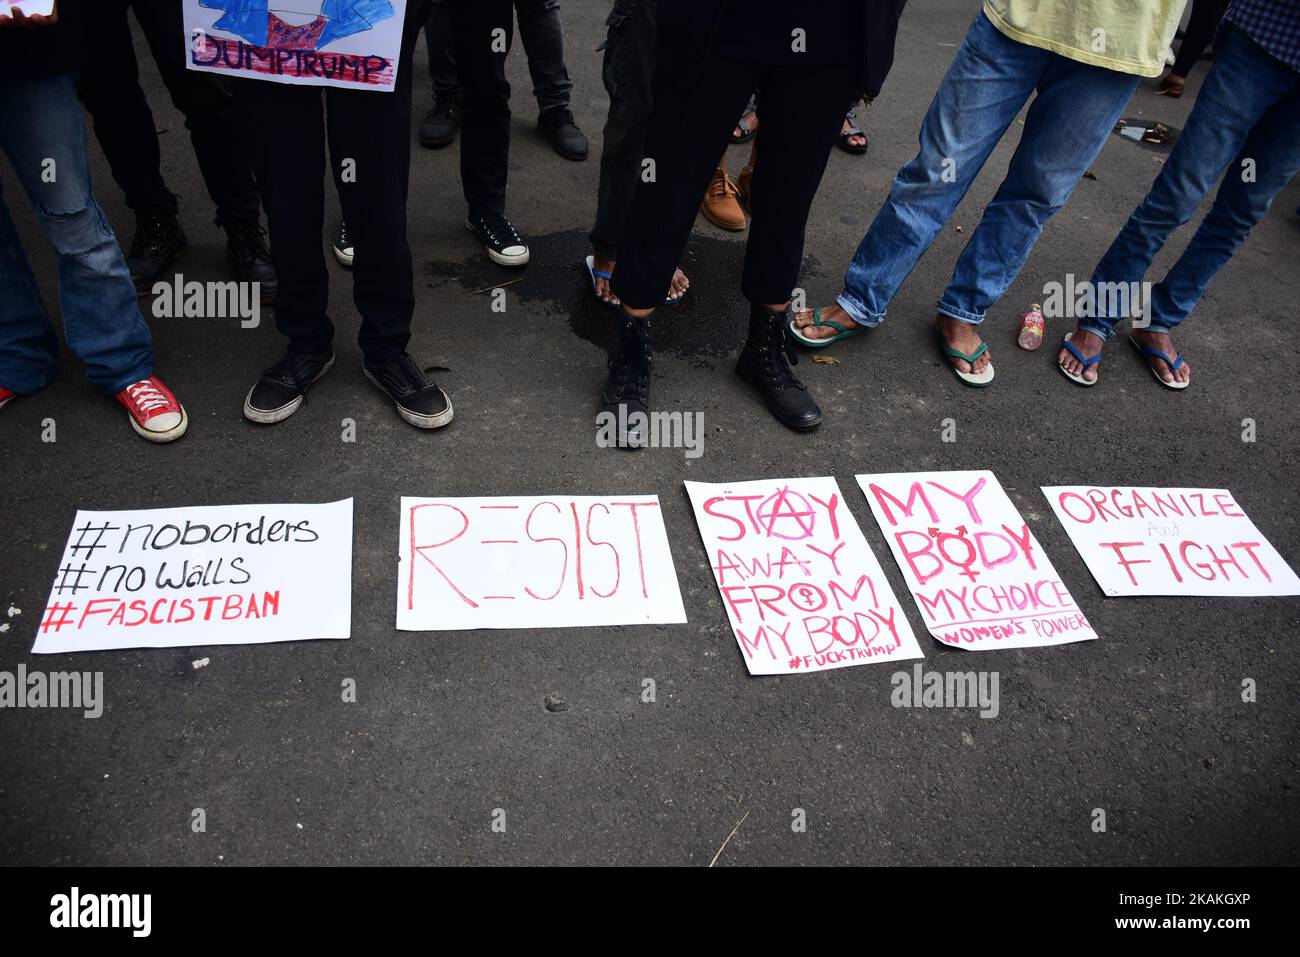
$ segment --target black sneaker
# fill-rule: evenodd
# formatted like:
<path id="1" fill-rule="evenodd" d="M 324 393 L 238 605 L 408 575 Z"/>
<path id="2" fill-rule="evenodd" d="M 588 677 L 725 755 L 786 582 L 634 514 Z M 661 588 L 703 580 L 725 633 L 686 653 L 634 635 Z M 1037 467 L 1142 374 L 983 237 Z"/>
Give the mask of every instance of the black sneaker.
<path id="1" fill-rule="evenodd" d="M 576 125 L 571 111 L 563 107 L 553 107 L 540 114 L 538 122 L 538 129 L 549 142 L 556 153 L 569 160 L 582 161 L 587 159 L 589 151 L 588 139 Z"/>
<path id="2" fill-rule="evenodd" d="M 345 222 L 341 220 L 332 241 L 333 252 L 337 261 L 346 268 L 352 268 L 354 257 L 354 247 Z"/>
<path id="3" fill-rule="evenodd" d="M 126 259 L 132 280 L 139 295 L 149 295 L 155 282 L 159 279 L 166 268 L 188 249 L 188 241 L 175 214 L 168 212 L 137 212 L 135 232 Z"/>
<path id="4" fill-rule="evenodd" d="M 822 423 L 822 412 L 804 384 L 795 376 L 790 366 L 798 361 L 788 337 L 789 308 L 780 313 L 752 304 L 748 338 L 737 361 L 736 370 L 738 375 L 756 389 L 773 415 L 783 424 L 796 431 L 812 431 Z"/>
<path id="5" fill-rule="evenodd" d="M 379 363 L 363 362 L 363 370 L 366 378 L 393 401 L 400 417 L 410 424 L 420 428 L 433 429 L 448 425 L 453 420 L 453 409 L 449 398 L 416 363 L 408 353 Z"/>
<path id="6" fill-rule="evenodd" d="M 430 109 L 419 126 L 419 140 L 422 146 L 429 148 L 440 148 L 451 144 L 455 140 L 461 125 L 462 109 L 460 103 L 450 103 Z"/>
<path id="7" fill-rule="evenodd" d="M 318 354 L 297 353 L 290 348 L 275 366 L 265 371 L 246 397 L 244 405 L 244 416 L 251 421 L 263 424 L 277 423 L 291 416 L 300 406 L 308 389 L 326 374 L 333 366 L 335 359 L 333 352 Z"/>
<path id="8" fill-rule="evenodd" d="M 242 282 L 259 282 L 260 300 L 264 304 L 273 301 L 277 286 L 277 276 L 266 241 L 266 230 L 256 222 L 242 224 L 232 224 L 225 227 L 228 236 L 227 254 Z"/>
<path id="9" fill-rule="evenodd" d="M 499 264 L 509 266 L 521 266 L 529 263 L 530 253 L 526 240 L 521 236 L 513 225 L 503 214 L 492 213 L 476 217 L 472 216 L 466 221 L 466 227 L 477 235 L 482 242 L 490 259 Z"/>

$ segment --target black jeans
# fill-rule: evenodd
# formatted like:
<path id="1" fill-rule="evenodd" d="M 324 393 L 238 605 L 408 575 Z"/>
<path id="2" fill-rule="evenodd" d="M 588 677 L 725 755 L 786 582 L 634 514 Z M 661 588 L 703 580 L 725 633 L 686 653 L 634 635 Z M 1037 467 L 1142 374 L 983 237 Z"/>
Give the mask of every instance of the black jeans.
<path id="1" fill-rule="evenodd" d="M 602 48 L 604 52 L 602 75 L 610 103 L 603 133 L 596 218 L 589 236 L 597 259 L 617 260 L 620 241 L 640 176 L 647 134 L 653 109 L 652 84 L 656 60 L 657 29 L 655 0 L 616 0 L 606 21 L 607 36 Z"/>
<path id="2" fill-rule="evenodd" d="M 539 113 L 554 108 L 568 108 L 573 85 L 565 65 L 563 31 L 559 0 L 514 0 L 520 37 L 523 43 Z M 462 85 L 469 82 L 458 76 L 450 5 L 460 0 L 434 0 L 425 33 L 435 104 L 462 103 Z"/>
<path id="3" fill-rule="evenodd" d="M 751 190 L 752 215 L 742 280 L 742 292 L 752 303 L 785 303 L 797 283 L 809 210 L 844 118 L 844 105 L 861 70 L 854 65 L 830 63 L 805 67 L 769 66 L 712 56 L 688 91 L 684 91 L 661 70 L 656 78 L 653 112 L 644 155 L 655 159 L 654 179 L 640 180 L 620 242 L 620 256 L 612 284 L 613 292 L 630 308 L 650 308 L 660 304 L 682 254 L 702 196 L 751 93 L 757 89 L 757 109 L 762 124 Z"/>
<path id="4" fill-rule="evenodd" d="M 138 67 L 127 14 L 132 8 L 175 106 L 183 113 L 199 166 L 216 211 L 217 222 L 223 225 L 258 221 L 258 193 L 236 107 L 225 81 L 214 75 L 187 70 L 181 4 L 175 0 L 97 0 L 84 5 L 94 45 L 80 76 L 80 92 L 113 175 L 132 211 L 175 213 L 179 202 L 164 181 L 154 117 L 138 81 Z"/>
<path id="5" fill-rule="evenodd" d="M 462 90 L 463 106 L 460 164 L 463 191 L 471 217 L 492 213 L 504 214 L 507 188 L 510 139 L 510 86 L 506 78 L 504 64 L 513 40 L 514 15 L 511 0 L 447 0 L 445 13 L 450 15 L 452 42 L 458 53 L 456 68 Z M 496 42 L 495 30 L 501 30 L 501 42 Z"/>
<path id="6" fill-rule="evenodd" d="M 254 149 L 254 165 L 261 188 L 278 275 L 275 314 L 277 327 L 296 352 L 319 353 L 330 350 L 335 328 L 327 315 L 329 275 L 323 251 L 325 148 L 328 139 L 331 170 L 346 223 L 354 242 L 353 296 L 362 321 L 358 339 L 366 359 L 379 362 L 406 352 L 414 306 L 412 258 L 408 242 L 406 210 L 409 180 L 412 55 L 418 28 L 426 12 L 424 0 L 409 0 L 396 86 L 389 92 L 303 86 L 249 79 L 234 80 L 236 98 L 245 114 Z M 343 163 L 351 159 L 355 175 L 345 182 Z"/>

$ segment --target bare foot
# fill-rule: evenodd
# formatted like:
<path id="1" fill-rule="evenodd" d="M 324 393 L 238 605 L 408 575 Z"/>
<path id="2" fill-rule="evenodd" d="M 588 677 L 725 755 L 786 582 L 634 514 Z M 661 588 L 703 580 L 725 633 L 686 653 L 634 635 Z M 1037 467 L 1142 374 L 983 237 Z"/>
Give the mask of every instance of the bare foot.
<path id="1" fill-rule="evenodd" d="M 675 301 L 681 298 L 689 288 L 690 282 L 688 278 L 680 268 L 677 268 L 670 284 L 670 288 L 668 298 Z"/>
<path id="2" fill-rule="evenodd" d="M 1093 333 L 1077 329 L 1070 334 L 1069 341 L 1087 360 L 1101 353 L 1104 346 L 1104 339 Z M 1086 366 L 1071 353 L 1063 348 L 1058 355 L 1058 362 L 1067 372 L 1091 382 L 1096 381 L 1098 374 L 1098 362 Z"/>
<path id="3" fill-rule="evenodd" d="M 620 304 L 618 297 L 614 295 L 610 286 L 610 281 L 597 275 L 594 280 L 595 286 L 595 294 L 598 299 L 615 306 Z M 593 256 L 593 271 L 606 273 L 612 276 L 615 268 L 615 260 L 603 260 L 597 256 Z"/>
<path id="4" fill-rule="evenodd" d="M 814 309 L 803 309 L 794 314 L 793 323 L 804 337 L 813 340 L 830 338 L 840 333 L 831 325 L 814 325 Z M 836 322 L 845 329 L 850 330 L 857 328 L 857 323 L 838 303 L 821 308 L 821 322 Z"/>
<path id="5" fill-rule="evenodd" d="M 1148 329 L 1131 329 L 1131 335 L 1141 346 L 1157 350 L 1169 356 L 1172 361 L 1177 361 L 1178 355 L 1170 335 L 1164 332 L 1154 332 Z M 1164 382 L 1189 382 L 1192 370 L 1185 360 L 1177 369 L 1171 371 L 1170 365 L 1158 357 L 1152 356 L 1145 356 L 1149 365 Z"/>
<path id="6" fill-rule="evenodd" d="M 944 345 L 958 350 L 968 355 L 973 354 L 979 347 L 982 341 L 974 325 L 940 314 L 936 318 Z M 961 372 L 970 373 L 979 373 L 984 371 L 991 362 L 990 351 L 986 350 L 972 363 L 953 357 L 945 358 Z"/>

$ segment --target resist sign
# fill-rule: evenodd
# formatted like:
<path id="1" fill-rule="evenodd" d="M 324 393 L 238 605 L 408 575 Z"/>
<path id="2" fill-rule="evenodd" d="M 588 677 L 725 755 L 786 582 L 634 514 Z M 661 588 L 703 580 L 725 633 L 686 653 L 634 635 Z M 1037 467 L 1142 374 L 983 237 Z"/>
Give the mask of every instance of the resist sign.
<path id="1" fill-rule="evenodd" d="M 860 485 L 902 571 L 930 633 L 943 644 L 969 650 L 1043 646 L 1097 638 L 1022 517 L 991 472 L 984 470 L 857 475 Z"/>
<path id="2" fill-rule="evenodd" d="M 686 622 L 685 616 L 657 496 L 565 496 L 426 498 L 401 498 L 400 565 L 397 599 L 398 630 L 458 630 L 482 628 L 522 628 Z"/>
<path id="3" fill-rule="evenodd" d="M 1111 596 L 1152 595 L 1269 596 L 1300 594 L 1300 579 L 1258 530 L 1226 489 L 1203 489 L 1070 486 L 1041 489 L 1104 593 Z"/>
<path id="4" fill-rule="evenodd" d="M 113 512 L 78 511 L 58 569 L 32 652 L 47 653 L 125 648 L 244 644 L 311 639 L 346 639 L 350 636 L 352 499 L 329 504 L 208 506 Z"/>
<path id="5" fill-rule="evenodd" d="M 912 630 L 861 531 L 843 503 L 837 482 L 831 477 L 764 480 L 726 484 L 685 483 L 731 626 L 750 674 L 785 674 L 923 657 Z"/>

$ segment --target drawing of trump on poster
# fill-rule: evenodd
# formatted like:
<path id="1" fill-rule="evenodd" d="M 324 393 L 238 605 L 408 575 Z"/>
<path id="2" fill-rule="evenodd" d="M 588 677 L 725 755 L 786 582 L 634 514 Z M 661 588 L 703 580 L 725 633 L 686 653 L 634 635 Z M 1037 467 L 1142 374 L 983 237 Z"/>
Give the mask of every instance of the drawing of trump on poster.
<path id="1" fill-rule="evenodd" d="M 405 0 L 183 0 L 190 69 L 292 84 L 333 86 L 387 92 L 393 90 L 399 63 Z"/>

